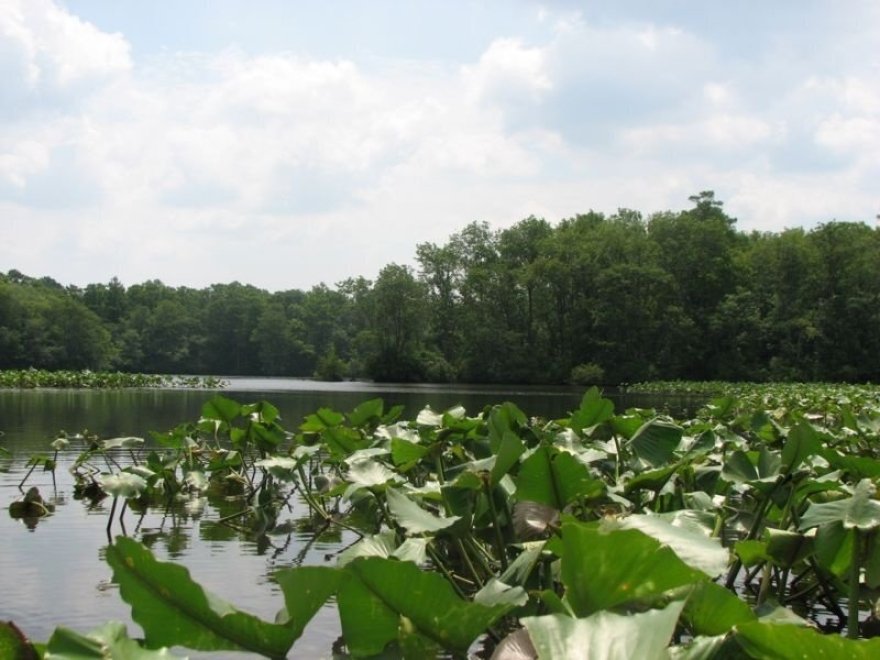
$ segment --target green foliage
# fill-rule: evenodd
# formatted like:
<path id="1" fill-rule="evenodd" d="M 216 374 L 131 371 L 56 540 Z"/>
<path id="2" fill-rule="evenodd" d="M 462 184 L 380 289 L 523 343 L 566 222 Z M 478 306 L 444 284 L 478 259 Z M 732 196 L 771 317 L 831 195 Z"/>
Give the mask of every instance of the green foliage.
<path id="1" fill-rule="evenodd" d="M 593 362 L 580 364 L 572 368 L 569 379 L 572 384 L 579 385 L 592 385 L 604 383 L 605 378 L 605 372 L 604 368 Z"/>
<path id="2" fill-rule="evenodd" d="M 623 208 L 613 215 L 589 212 L 553 224 L 531 216 L 496 232 L 486 223 L 470 223 L 442 244 L 424 243 L 415 247 L 418 272 L 397 264 L 386 265 L 372 282 L 361 277 L 326 286 L 272 293 L 236 282 L 196 289 L 168 287 L 156 279 L 125 288 L 117 279 L 79 289 L 13 272 L 0 276 L 0 369 L 119 369 L 127 372 L 313 376 L 329 380 L 364 377 L 389 381 L 513 383 L 629 383 L 659 378 L 744 380 L 877 382 L 880 378 L 880 332 L 880 229 L 858 223 L 828 222 L 809 231 L 797 229 L 774 233 L 742 233 L 711 190 L 689 197 L 693 207 L 649 215 Z"/>

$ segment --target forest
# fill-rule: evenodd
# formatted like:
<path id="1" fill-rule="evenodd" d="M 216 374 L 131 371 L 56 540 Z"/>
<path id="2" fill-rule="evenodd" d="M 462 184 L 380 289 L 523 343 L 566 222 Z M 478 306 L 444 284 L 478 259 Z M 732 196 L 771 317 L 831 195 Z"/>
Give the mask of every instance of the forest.
<path id="1" fill-rule="evenodd" d="M 161 374 L 312 376 L 325 379 L 364 378 L 386 381 L 615 384 L 654 379 L 877 382 L 880 378 L 880 230 L 862 223 L 831 221 L 812 228 L 760 233 L 739 231 L 711 190 L 690 197 L 690 208 L 650 214 L 622 208 L 611 216 L 593 211 L 553 223 L 531 216 L 499 231 L 482 222 L 470 223 L 442 244 L 424 243 L 415 246 L 415 267 L 390 263 L 372 281 L 360 276 L 329 286 L 271 292 L 238 282 L 215 284 L 203 289 L 168 286 L 156 279 L 126 287 L 117 279 L 78 287 L 12 270 L 0 275 L 0 369 L 102 369 Z"/>

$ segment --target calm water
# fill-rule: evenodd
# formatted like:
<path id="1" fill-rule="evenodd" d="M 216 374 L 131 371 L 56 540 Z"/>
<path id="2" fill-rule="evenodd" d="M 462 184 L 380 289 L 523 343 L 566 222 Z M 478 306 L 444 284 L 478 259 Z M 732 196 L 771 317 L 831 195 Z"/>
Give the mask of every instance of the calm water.
<path id="1" fill-rule="evenodd" d="M 131 636 L 142 635 L 111 581 L 111 571 L 102 558 L 107 541 L 105 530 L 110 503 L 105 501 L 94 508 L 73 498 L 72 478 L 67 470 L 79 452 L 79 448 L 60 454 L 54 484 L 50 473 L 34 471 L 26 485 L 34 485 L 58 508 L 32 529 L 3 512 L 0 522 L 0 620 L 14 620 L 31 639 L 45 642 L 58 624 L 84 633 L 111 619 L 127 622 Z M 174 518 L 152 511 L 141 519 L 131 510 L 125 516 L 127 533 L 149 545 L 157 557 L 183 563 L 203 586 L 243 610 L 272 621 L 284 601 L 270 577 L 275 570 L 301 564 L 323 564 L 334 561 L 333 554 L 355 539 L 347 532 L 316 541 L 311 533 L 277 532 L 257 544 L 214 522 L 227 512 L 209 506 Z M 26 462 L 33 452 L 51 452 L 48 445 L 61 429 L 73 433 L 87 429 L 103 438 L 133 435 L 148 438 L 150 431 L 165 431 L 184 421 L 195 421 L 211 392 L 192 390 L 0 390 L 0 443 L 12 456 L 0 455 L 0 502 L 4 509 L 21 496 L 18 486 L 26 471 Z M 324 383 L 287 379 L 235 378 L 222 393 L 241 402 L 268 400 L 280 409 L 285 428 L 295 429 L 305 415 L 325 406 L 347 412 L 364 400 L 381 396 L 389 406 L 403 403 L 407 420 L 427 405 L 439 411 L 460 403 L 473 415 L 492 402 L 512 401 L 529 415 L 561 417 L 577 407 L 583 391 L 572 388 L 401 386 L 360 383 Z M 315 617 L 291 652 L 292 657 L 328 657 L 339 634 L 338 616 L 329 605 Z M 296 518 L 304 513 L 295 509 L 281 528 L 295 528 Z M 649 405 L 650 401 L 631 398 L 616 406 Z"/>

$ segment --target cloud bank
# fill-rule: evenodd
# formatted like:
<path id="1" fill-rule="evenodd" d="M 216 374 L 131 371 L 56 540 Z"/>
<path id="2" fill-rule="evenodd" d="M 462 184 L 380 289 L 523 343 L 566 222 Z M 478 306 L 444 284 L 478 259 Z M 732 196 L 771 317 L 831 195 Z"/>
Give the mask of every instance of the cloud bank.
<path id="1" fill-rule="evenodd" d="M 301 44 L 268 48 L 246 41 L 199 49 L 143 48 L 150 35 L 113 31 L 52 0 L 1 0 L 0 16 L 0 221 L 6 232 L 0 248 L 0 266 L 80 284 L 119 276 L 127 285 L 155 277 L 173 285 L 201 286 L 234 279 L 274 290 L 330 283 L 355 275 L 373 276 L 386 262 L 410 262 L 417 242 L 442 240 L 474 219 L 505 227 L 533 213 L 553 221 L 592 209 L 610 211 L 624 205 L 647 212 L 686 207 L 689 194 L 711 187 L 744 229 L 772 230 L 836 219 L 872 221 L 880 206 L 876 185 L 880 176 L 880 13 L 871 2 L 850 3 L 844 18 L 834 3 L 810 3 L 797 24 L 785 22 L 787 3 L 765 21 L 766 9 L 713 18 L 710 8 L 680 16 L 643 11 L 578 13 L 563 3 L 517 5 L 515 26 L 498 18 L 497 34 L 484 25 L 473 40 L 477 54 L 455 57 L 435 43 L 451 39 L 456 9 L 437 7 L 437 34 L 427 34 L 420 56 L 380 49 L 378 33 L 373 52 L 314 53 Z"/>

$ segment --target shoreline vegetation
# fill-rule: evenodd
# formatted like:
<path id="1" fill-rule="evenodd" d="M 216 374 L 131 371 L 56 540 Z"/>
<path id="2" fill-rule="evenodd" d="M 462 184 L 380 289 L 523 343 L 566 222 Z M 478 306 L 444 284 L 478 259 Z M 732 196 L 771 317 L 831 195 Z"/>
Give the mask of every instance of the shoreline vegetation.
<path id="1" fill-rule="evenodd" d="M 44 469 L 56 470 L 59 446 L 70 452 L 76 497 L 84 503 L 112 497 L 104 558 L 145 639 L 130 639 L 123 623 L 111 623 L 88 633 L 58 627 L 47 644 L 31 645 L 14 623 L 0 623 L 0 631 L 18 651 L 61 653 L 74 646 L 144 651 L 143 657 L 163 657 L 161 647 L 179 646 L 204 651 L 243 650 L 273 658 L 285 657 L 325 602 L 334 601 L 343 634 L 332 646 L 347 657 L 464 657 L 477 646 L 497 658 L 590 657 L 761 658 L 868 658 L 880 655 L 875 601 L 880 582 L 880 508 L 875 483 L 880 476 L 880 389 L 873 386 L 790 384 L 780 386 L 712 383 L 704 391 L 724 390 L 689 417 L 676 419 L 649 409 L 619 410 L 592 387 L 568 417 L 552 420 L 531 417 L 510 402 L 487 407 L 472 417 L 461 405 L 439 412 L 427 407 L 410 419 L 375 398 L 345 413 L 322 407 L 289 431 L 282 426 L 277 407 L 266 401 L 243 404 L 216 393 L 203 405 L 199 419 L 153 435 L 153 449 L 140 438 L 62 437 L 54 442 L 55 458 L 43 457 Z M 296 529 L 317 539 L 335 528 L 355 535 L 355 542 L 326 555 L 322 565 L 284 567 L 272 573 L 286 604 L 274 621 L 262 620 L 208 594 L 183 565 L 159 560 L 138 539 L 138 525 L 129 537 L 123 519 L 152 509 L 166 513 L 198 500 L 226 503 L 222 518 L 202 521 L 254 539 L 290 523 L 293 500 L 308 513 Z M 697 392 L 704 384 L 664 383 L 662 387 Z M 39 504 L 38 493 L 29 491 L 16 510 Z"/>
<path id="2" fill-rule="evenodd" d="M 880 229 L 863 223 L 831 221 L 812 228 L 766 233 L 740 231 L 710 190 L 690 197 L 691 208 L 649 214 L 623 208 L 611 216 L 591 211 L 553 223 L 531 216 L 499 231 L 474 221 L 442 243 L 417 244 L 412 266 L 389 264 L 372 280 L 357 276 L 335 284 L 271 292 L 243 283 L 214 284 L 201 289 L 169 286 L 156 279 L 126 287 L 117 279 L 78 287 L 12 270 L 0 275 L 0 369 L 84 369 L 133 373 L 313 377 L 325 380 L 366 379 L 382 382 L 409 382 L 609 385 L 665 379 L 777 382 L 880 382 Z"/>
<path id="3" fill-rule="evenodd" d="M 21 389 L 46 388 L 103 389 L 142 388 L 178 388 L 201 389 L 222 389 L 226 383 L 222 378 L 211 376 L 168 375 L 114 372 L 94 372 L 87 369 L 81 370 L 59 370 L 31 369 L 4 370 L 0 371 L 0 388 Z"/>

